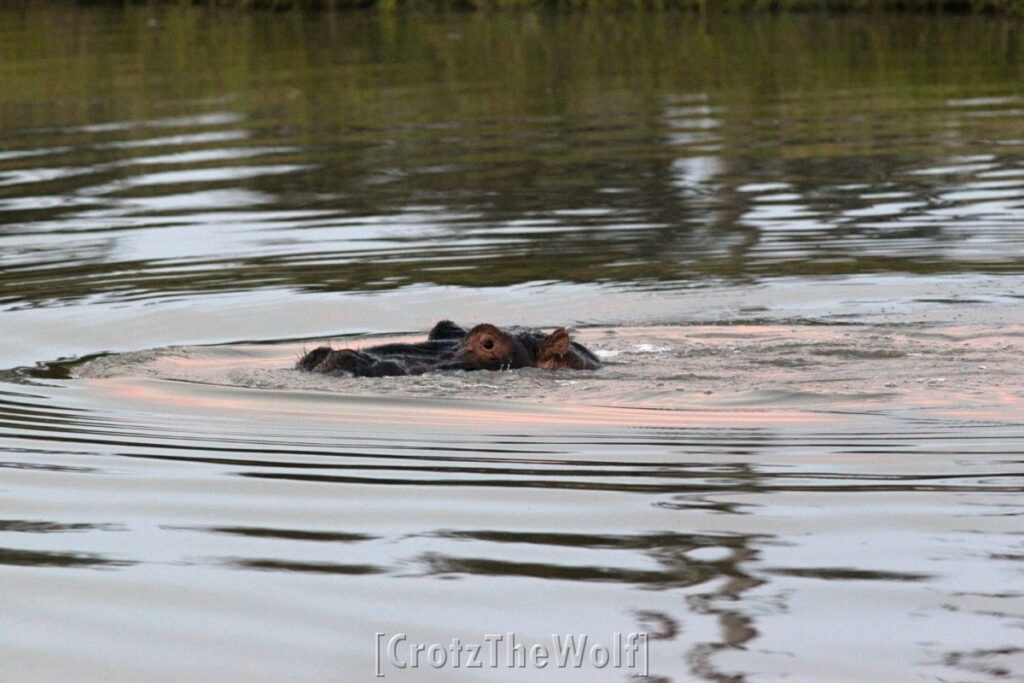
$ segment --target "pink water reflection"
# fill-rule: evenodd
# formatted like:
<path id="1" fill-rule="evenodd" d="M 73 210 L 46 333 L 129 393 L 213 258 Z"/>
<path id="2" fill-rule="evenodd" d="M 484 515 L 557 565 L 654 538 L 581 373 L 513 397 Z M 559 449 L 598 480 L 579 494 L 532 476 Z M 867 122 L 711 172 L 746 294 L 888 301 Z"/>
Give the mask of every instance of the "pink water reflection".
<path id="1" fill-rule="evenodd" d="M 962 419 L 1013 420 L 1024 413 L 1024 380 L 1018 360 L 1024 355 L 1024 326 L 908 326 L 784 325 L 772 324 L 587 328 L 575 335 L 604 358 L 606 365 L 597 372 L 537 371 L 453 373 L 391 378 L 353 378 L 322 376 L 293 370 L 295 359 L 318 342 L 181 348 L 108 358 L 103 373 L 82 368 L 93 388 L 114 399 L 219 413 L 271 411 L 293 414 L 296 419 L 337 420 L 369 424 L 470 425 L 481 423 L 668 426 L 759 426 L 837 422 L 846 413 L 913 411 Z M 382 342 L 381 338 L 335 341 L 333 345 L 359 348 Z M 407 336 L 387 339 L 408 342 L 421 337 Z"/>

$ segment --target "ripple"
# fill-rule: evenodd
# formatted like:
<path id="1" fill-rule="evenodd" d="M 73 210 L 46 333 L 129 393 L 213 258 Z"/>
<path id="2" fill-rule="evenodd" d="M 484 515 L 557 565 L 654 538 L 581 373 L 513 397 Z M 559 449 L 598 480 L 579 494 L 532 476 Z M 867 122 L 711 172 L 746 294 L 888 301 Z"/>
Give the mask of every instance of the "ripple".
<path id="1" fill-rule="evenodd" d="M 0 4 L 0 39 L 6 58 L 0 106 L 0 305 L 4 318 L 0 402 L 3 573 L 4 673 L 15 679 L 331 680 L 342 670 L 371 671 L 374 633 L 402 631 L 417 643 L 479 642 L 483 634 L 649 634 L 652 679 L 900 680 L 1019 676 L 1020 529 L 1024 432 L 1020 316 L 1024 235 L 1017 41 L 1002 22 L 968 16 L 709 16 L 579 13 L 218 14 L 189 3 L 108 7 Z M 301 348 L 327 340 L 350 346 L 418 336 L 438 318 L 566 326 L 607 360 L 598 373 L 463 373 L 371 380 L 303 375 L 291 368 Z"/>

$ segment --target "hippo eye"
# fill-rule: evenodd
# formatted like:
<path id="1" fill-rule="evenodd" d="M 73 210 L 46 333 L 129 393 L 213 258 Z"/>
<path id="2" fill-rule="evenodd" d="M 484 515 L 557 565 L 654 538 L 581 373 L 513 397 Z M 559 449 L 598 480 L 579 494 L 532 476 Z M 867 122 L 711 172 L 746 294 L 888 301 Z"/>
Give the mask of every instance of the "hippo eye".
<path id="1" fill-rule="evenodd" d="M 495 345 L 493 339 L 487 338 L 482 343 L 483 348 L 487 350 L 492 350 Z"/>

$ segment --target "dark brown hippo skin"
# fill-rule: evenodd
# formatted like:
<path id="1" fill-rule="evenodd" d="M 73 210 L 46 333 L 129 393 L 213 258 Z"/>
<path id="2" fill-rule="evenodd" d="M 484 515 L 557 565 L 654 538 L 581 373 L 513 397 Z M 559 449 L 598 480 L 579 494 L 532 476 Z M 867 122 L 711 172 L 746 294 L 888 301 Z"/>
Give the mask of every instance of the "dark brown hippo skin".
<path id="1" fill-rule="evenodd" d="M 507 331 L 490 324 L 480 324 L 470 330 L 455 351 L 453 360 L 445 363 L 456 363 L 460 369 L 469 370 L 485 369 L 494 370 L 534 367 L 553 370 L 563 368 L 581 370 L 593 370 L 600 367 L 600 361 L 589 349 L 573 341 L 565 328 L 560 328 L 548 335 L 536 330 Z"/>
<path id="2" fill-rule="evenodd" d="M 366 352 L 352 349 L 332 350 L 318 363 L 312 368 L 312 372 L 333 375 L 349 375 L 359 377 L 376 377 L 418 374 L 423 374 L 436 364 L 427 357 L 418 356 L 400 357 L 379 357 Z"/>
<path id="3" fill-rule="evenodd" d="M 589 349 L 573 341 L 563 327 L 548 335 L 536 330 L 503 330 L 491 324 L 477 325 L 468 332 L 451 321 L 443 320 L 435 325 L 425 342 L 383 344 L 360 350 L 319 347 L 305 354 L 295 365 L 299 369 L 324 374 L 369 377 L 421 374 L 432 371 L 461 370 L 496 370 L 532 367 L 548 369 L 598 369 L 601 363 Z"/>
<path id="4" fill-rule="evenodd" d="M 442 320 L 433 327 L 426 342 L 382 344 L 361 350 L 345 349 L 334 349 L 328 346 L 320 346 L 305 354 L 296 364 L 297 369 L 326 374 L 352 374 L 356 376 L 379 376 L 417 374 L 424 372 L 432 365 L 452 358 L 459 343 L 466 335 L 466 331 L 449 320 Z"/>

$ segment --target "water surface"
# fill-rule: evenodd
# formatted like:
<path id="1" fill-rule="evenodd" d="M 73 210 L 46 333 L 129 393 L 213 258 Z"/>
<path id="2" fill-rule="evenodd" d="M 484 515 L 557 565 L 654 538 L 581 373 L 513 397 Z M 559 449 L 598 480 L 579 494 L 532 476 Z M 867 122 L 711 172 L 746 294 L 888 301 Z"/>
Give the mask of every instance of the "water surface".
<path id="1" fill-rule="evenodd" d="M 658 680 L 1004 680 L 1024 676 L 1021 509 L 1024 208 L 1022 38 L 1015 21 L 980 17 L 799 15 L 231 13 L 185 7 L 91 7 L 30 3 L 0 9 L 0 431 L 0 571 L 4 585 L 1 671 L 13 680 L 363 680 L 374 676 L 376 634 L 406 634 L 410 643 L 482 642 L 488 634 L 512 634 L 527 645 L 574 633 L 608 645 L 634 632 L 648 635 L 646 666 L 479 668 L 383 666 L 387 679 L 622 680 L 647 671 Z M 302 349 L 415 339 L 440 318 L 548 327 L 567 325 L 606 362 L 598 372 L 480 372 L 377 379 L 314 377 L 291 368 Z"/>

